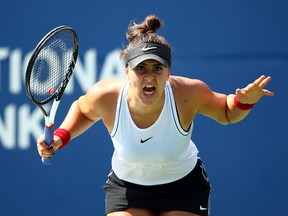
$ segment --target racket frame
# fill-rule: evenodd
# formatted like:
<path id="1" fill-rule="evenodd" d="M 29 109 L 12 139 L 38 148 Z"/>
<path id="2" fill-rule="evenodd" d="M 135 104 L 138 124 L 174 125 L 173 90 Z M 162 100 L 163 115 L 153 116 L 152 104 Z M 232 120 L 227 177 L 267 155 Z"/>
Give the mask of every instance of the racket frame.
<path id="1" fill-rule="evenodd" d="M 44 131 L 44 139 L 45 143 L 49 146 L 53 142 L 54 138 L 54 123 L 57 110 L 63 94 L 68 83 L 70 79 L 77 61 L 78 53 L 78 38 L 76 33 L 71 27 L 64 25 L 57 27 L 52 30 L 43 37 L 37 45 L 28 63 L 26 71 L 25 81 L 26 93 L 30 99 L 41 111 L 44 117 L 45 124 Z M 34 99 L 31 93 L 30 88 L 30 79 L 32 70 L 35 62 L 40 52 L 45 44 L 56 34 L 60 32 L 66 30 L 70 31 L 73 36 L 74 42 L 73 58 L 68 67 L 68 71 L 65 74 L 64 80 L 63 80 L 56 91 L 49 97 L 41 102 Z M 53 157 L 48 158 L 41 158 L 44 165 L 49 165 L 53 163 Z M 50 109 L 50 113 L 48 114 L 47 110 L 45 110 L 43 106 L 49 103 L 49 102 L 54 99 L 52 106 Z"/>

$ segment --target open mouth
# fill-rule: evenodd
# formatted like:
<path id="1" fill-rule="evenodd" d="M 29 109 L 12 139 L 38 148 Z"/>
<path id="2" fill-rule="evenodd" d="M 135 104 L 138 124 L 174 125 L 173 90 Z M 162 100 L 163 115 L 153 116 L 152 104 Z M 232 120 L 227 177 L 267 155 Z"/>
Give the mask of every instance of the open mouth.
<path id="1" fill-rule="evenodd" d="M 143 88 L 144 94 L 149 95 L 151 95 L 155 92 L 156 88 L 155 87 L 151 85 L 148 85 Z"/>

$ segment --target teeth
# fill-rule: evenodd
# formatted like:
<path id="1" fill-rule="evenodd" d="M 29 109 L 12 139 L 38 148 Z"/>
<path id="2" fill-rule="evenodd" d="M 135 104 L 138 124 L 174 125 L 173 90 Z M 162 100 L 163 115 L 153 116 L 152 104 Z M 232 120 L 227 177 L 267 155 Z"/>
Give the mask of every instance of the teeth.
<path id="1" fill-rule="evenodd" d="M 152 95 L 155 91 L 155 89 L 154 85 L 150 84 L 147 84 L 147 82 L 144 88 L 143 87 L 144 93 L 144 94 L 148 95 Z"/>
<path id="2" fill-rule="evenodd" d="M 145 94 L 150 95 L 154 93 L 154 91 L 148 92 L 145 91 Z"/>
<path id="3" fill-rule="evenodd" d="M 154 86 L 149 84 L 150 85 L 146 85 L 144 88 L 144 93 L 147 95 L 152 95 L 155 91 Z"/>
<path id="4" fill-rule="evenodd" d="M 144 93 L 150 95 L 154 93 L 154 91 L 150 91 L 152 92 L 146 92 Z"/>

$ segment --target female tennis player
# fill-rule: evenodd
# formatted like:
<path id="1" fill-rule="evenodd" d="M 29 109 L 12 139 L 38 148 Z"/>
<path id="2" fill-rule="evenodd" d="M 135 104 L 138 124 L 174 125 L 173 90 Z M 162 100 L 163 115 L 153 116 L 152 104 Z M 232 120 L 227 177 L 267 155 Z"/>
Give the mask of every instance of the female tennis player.
<path id="1" fill-rule="evenodd" d="M 196 146 L 191 139 L 195 115 L 199 113 L 217 121 L 224 125 L 238 122 L 245 118 L 257 101 L 263 96 L 274 96 L 273 92 L 265 89 L 271 78 L 263 75 L 245 87 L 236 89 L 236 93 L 227 95 L 213 91 L 202 81 L 179 76 L 171 76 L 171 48 L 163 36 L 155 33 L 161 26 L 160 18 L 150 14 L 142 23 L 131 22 L 127 31 L 128 46 L 122 51 L 121 56 L 126 61 L 126 79 L 110 79 L 97 82 L 91 89 L 72 104 L 69 111 L 60 128 L 55 131 L 54 141 L 51 149 L 46 146 L 42 136 L 37 140 L 39 155 L 45 158 L 51 157 L 54 151 L 67 145 L 70 140 L 80 135 L 97 122 L 102 120 L 110 134 L 114 147 L 114 153 L 112 157 L 112 168 L 104 187 L 106 194 L 106 216 L 205 216 L 209 215 L 209 206 L 210 184 Z"/>

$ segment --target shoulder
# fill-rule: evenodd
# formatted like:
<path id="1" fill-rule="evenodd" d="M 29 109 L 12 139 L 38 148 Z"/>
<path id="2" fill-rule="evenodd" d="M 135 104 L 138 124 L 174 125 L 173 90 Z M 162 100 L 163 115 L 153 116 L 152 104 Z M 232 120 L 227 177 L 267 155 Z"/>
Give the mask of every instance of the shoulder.
<path id="1" fill-rule="evenodd" d="M 211 92 L 208 86 L 202 81 L 198 79 L 193 79 L 185 77 L 179 76 L 170 76 L 169 80 L 172 90 L 180 121 L 183 128 L 188 129 L 196 114 L 204 103 L 208 99 Z"/>
<path id="2" fill-rule="evenodd" d="M 179 76 L 170 76 L 169 81 L 170 84 L 172 88 L 174 94 L 178 94 L 180 95 L 187 96 L 192 95 L 190 96 L 208 93 L 211 91 L 207 84 L 204 82 L 198 79 L 193 79 L 185 77 Z"/>
<path id="3" fill-rule="evenodd" d="M 187 127 L 195 117 L 196 113 L 200 113 L 222 123 L 227 123 L 226 108 L 226 95 L 224 94 L 215 92 L 210 89 L 207 84 L 200 80 L 195 79 L 191 79 L 183 77 L 172 77 L 169 81 L 172 88 L 174 97 L 176 102 L 177 109 L 179 110 L 179 114 L 182 125 Z"/>
<path id="4" fill-rule="evenodd" d="M 126 79 L 107 79 L 99 81 L 92 86 L 87 93 L 87 95 L 90 95 L 94 97 L 101 97 L 114 96 L 112 95 L 118 96 L 119 93 L 121 88 L 124 84 Z"/>
<path id="5" fill-rule="evenodd" d="M 171 76 L 169 80 L 170 85 L 171 85 L 174 97 L 176 103 L 178 108 L 181 109 L 182 107 L 188 110 L 193 110 L 197 111 L 204 104 L 205 104 L 210 101 L 213 96 L 213 93 L 209 87 L 206 83 L 198 79 L 193 79 L 185 77 L 177 76 Z"/>
<path id="6" fill-rule="evenodd" d="M 91 119 L 98 118 L 102 118 L 104 114 L 110 111 L 116 106 L 120 90 L 124 84 L 125 83 L 125 79 L 107 79 L 99 81 L 92 86 L 85 95 L 81 96 L 78 101 L 81 111 L 87 116 Z"/>

